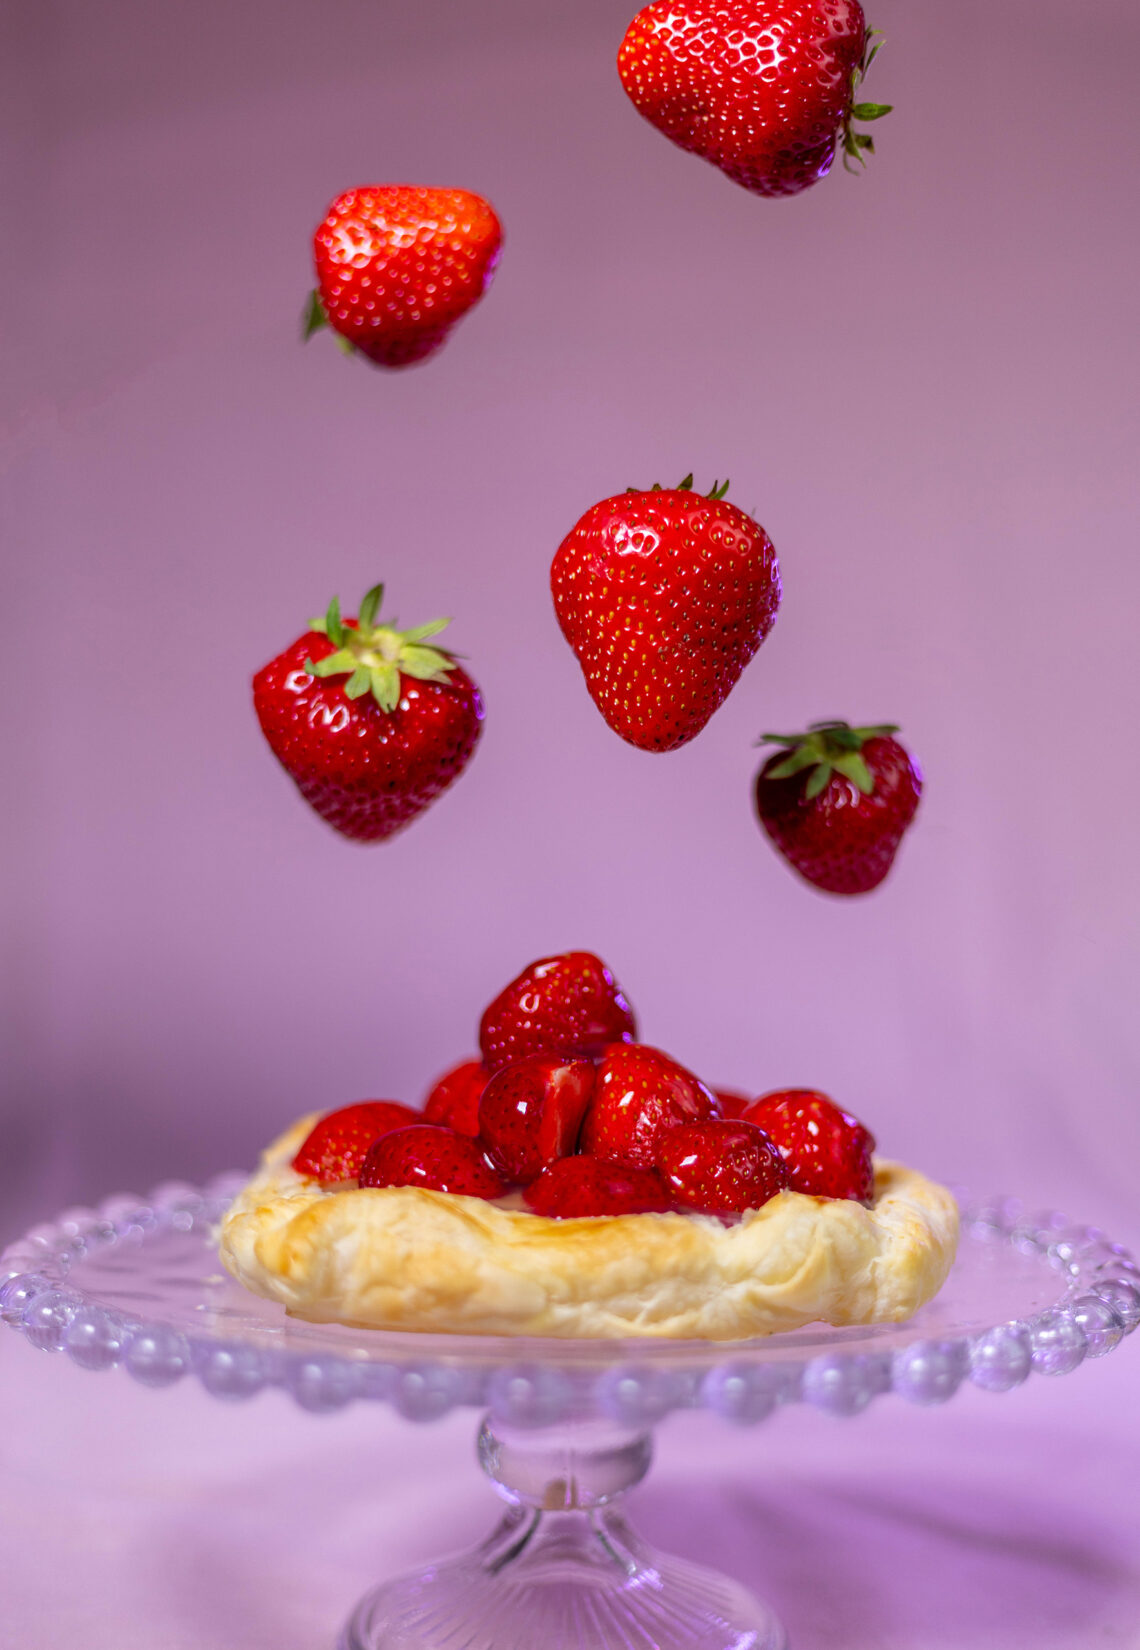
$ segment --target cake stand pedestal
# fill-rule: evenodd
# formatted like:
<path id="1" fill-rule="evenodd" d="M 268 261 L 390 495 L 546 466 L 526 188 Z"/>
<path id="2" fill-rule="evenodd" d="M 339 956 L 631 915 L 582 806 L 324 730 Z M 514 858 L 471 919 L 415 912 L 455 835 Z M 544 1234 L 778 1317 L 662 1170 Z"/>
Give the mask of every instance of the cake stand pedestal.
<path id="1" fill-rule="evenodd" d="M 475 1551 L 436 1564 L 379 1587 L 358 1604 L 340 1640 L 340 1650 L 442 1650 L 460 1646 L 547 1650 L 634 1646 L 646 1650 L 785 1650 L 787 1636 L 771 1611 L 736 1583 L 710 1570 L 653 1551 L 633 1533 L 619 1506 L 621 1496 L 647 1475 L 652 1459 L 652 1435 L 596 1421 L 526 1433 L 484 1420 L 477 1439 L 480 1463 L 510 1507 L 492 1536 Z"/>
<path id="2" fill-rule="evenodd" d="M 620 1498 L 650 1470 L 652 1428 L 674 1410 L 707 1408 L 735 1425 L 751 1426 L 798 1402 L 837 1416 L 854 1416 L 885 1394 L 922 1406 L 946 1403 L 966 1382 L 995 1394 L 1011 1390 L 1034 1374 L 1057 1377 L 1113 1350 L 1140 1321 L 1140 1267 L 1096 1227 L 1072 1225 L 1058 1214 L 1027 1215 L 1011 1199 L 963 1204 L 963 1242 L 944 1291 L 909 1323 L 840 1330 L 818 1326 L 753 1342 L 593 1342 L 400 1334 L 303 1323 L 249 1294 L 223 1272 L 216 1255 L 216 1224 L 246 1175 L 226 1175 L 200 1191 L 179 1183 L 162 1186 L 149 1198 L 119 1197 L 34 1229 L 0 1258 L 0 1316 L 36 1346 L 92 1371 L 121 1366 L 140 1384 L 158 1388 L 192 1376 L 219 1400 L 244 1401 L 270 1385 L 285 1389 L 308 1411 L 329 1412 L 355 1401 L 384 1401 L 410 1421 L 428 1421 L 461 1406 L 482 1413 L 478 1457 L 508 1510 L 482 1547 L 378 1587 L 357 1605 L 342 1632 L 339 1650 L 777 1650 L 789 1642 L 774 1614 L 739 1585 L 711 1571 L 649 1550 L 626 1523 Z"/>

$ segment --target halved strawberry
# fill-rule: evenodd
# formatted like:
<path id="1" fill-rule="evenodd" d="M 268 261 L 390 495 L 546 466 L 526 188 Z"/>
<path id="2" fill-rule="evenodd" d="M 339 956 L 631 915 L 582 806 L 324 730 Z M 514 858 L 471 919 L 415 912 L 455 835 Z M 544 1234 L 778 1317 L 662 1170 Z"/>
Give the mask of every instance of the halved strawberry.
<path id="1" fill-rule="evenodd" d="M 788 1167 L 790 1190 L 814 1196 L 870 1202 L 874 1195 L 873 1153 L 875 1138 L 857 1118 L 841 1110 L 825 1094 L 807 1089 L 772 1092 L 757 1099 L 745 1114 L 746 1120 L 765 1130 Z"/>
<path id="2" fill-rule="evenodd" d="M 734 1214 L 761 1207 L 787 1186 L 788 1173 L 781 1157 L 764 1131 L 751 1123 L 714 1120 L 686 1125 L 668 1131 L 660 1137 L 656 1167 L 676 1206 L 692 1211 L 717 1215 Z"/>
<path id="3" fill-rule="evenodd" d="M 504 1195 L 508 1187 L 488 1160 L 480 1145 L 469 1137 L 438 1125 L 419 1124 L 382 1136 L 368 1153 L 359 1176 L 360 1186 L 370 1188 L 411 1186 L 484 1199 L 494 1199 Z"/>
<path id="4" fill-rule="evenodd" d="M 456 1066 L 439 1078 L 430 1091 L 424 1104 L 423 1115 L 425 1121 L 450 1127 L 459 1133 L 474 1137 L 479 1133 L 479 1102 L 490 1075 L 480 1061 L 472 1058 Z"/>
<path id="5" fill-rule="evenodd" d="M 324 1185 L 357 1178 L 369 1150 L 375 1141 L 387 1132 L 420 1123 L 421 1115 L 409 1107 L 394 1101 L 372 1100 L 359 1102 L 326 1114 L 311 1130 L 293 1160 L 292 1166 L 298 1173 L 316 1178 Z"/>
<path id="6" fill-rule="evenodd" d="M 525 1200 L 536 1214 L 559 1219 L 669 1212 L 670 1199 L 658 1176 L 651 1170 L 635 1168 L 583 1154 L 559 1159 L 548 1167 L 524 1193 Z"/>
<path id="7" fill-rule="evenodd" d="M 664 1130 L 720 1115 L 715 1096 L 699 1079 L 660 1050 L 643 1044 L 613 1044 L 605 1049 L 598 1065 L 594 1097 L 581 1130 L 582 1151 L 632 1167 L 652 1168 L 656 1160 L 658 1140 Z"/>
<path id="8" fill-rule="evenodd" d="M 516 1063 L 497 1072 L 486 1085 L 479 1106 L 479 1134 L 492 1164 L 510 1181 L 524 1185 L 534 1180 L 549 1164 L 574 1153 L 583 1117 L 593 1093 L 595 1077 L 593 1063 L 587 1060 L 564 1062 L 556 1057 L 547 1056 Z"/>
<path id="9" fill-rule="evenodd" d="M 480 1046 L 485 1064 L 492 1073 L 511 1063 L 534 1055 L 551 1054 L 568 1059 L 595 1056 L 607 1044 L 630 1040 L 636 1036 L 636 1024 L 630 1007 L 609 969 L 596 955 L 585 952 L 570 952 L 536 960 L 499 994 L 483 1013 L 480 1028 Z"/>

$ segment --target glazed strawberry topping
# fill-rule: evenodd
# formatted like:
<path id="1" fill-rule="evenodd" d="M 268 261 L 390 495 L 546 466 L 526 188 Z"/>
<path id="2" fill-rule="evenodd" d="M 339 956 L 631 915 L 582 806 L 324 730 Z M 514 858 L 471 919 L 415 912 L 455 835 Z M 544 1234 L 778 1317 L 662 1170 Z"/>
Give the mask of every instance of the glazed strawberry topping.
<path id="1" fill-rule="evenodd" d="M 753 1102 L 751 1098 L 737 1090 L 718 1088 L 714 1088 L 713 1092 L 718 1103 L 720 1117 L 731 1120 L 739 1120 Z"/>
<path id="2" fill-rule="evenodd" d="M 812 1090 L 775 1091 L 758 1099 L 746 1112 L 746 1120 L 764 1129 L 787 1165 L 791 1190 L 819 1197 L 869 1202 L 875 1193 L 872 1154 L 876 1140 L 857 1118 L 841 1110 L 827 1096 Z"/>
<path id="3" fill-rule="evenodd" d="M 293 1160 L 292 1166 L 298 1173 L 316 1178 L 324 1185 L 357 1178 L 370 1147 L 382 1135 L 420 1121 L 419 1113 L 396 1101 L 379 1100 L 360 1102 L 326 1114 L 312 1129 Z"/>
<path id="4" fill-rule="evenodd" d="M 651 1170 L 634 1168 L 584 1154 L 560 1159 L 547 1168 L 525 1193 L 526 1202 L 536 1214 L 559 1219 L 667 1212 L 671 1207 L 669 1195 L 658 1176 Z"/>
<path id="5" fill-rule="evenodd" d="M 637 1028 L 631 1009 L 609 969 L 597 956 L 587 952 L 569 952 L 536 960 L 505 988 L 484 1012 L 480 1027 L 480 1045 L 485 1065 L 492 1073 L 511 1063 L 536 1055 L 557 1055 L 567 1059 L 597 1055 L 606 1044 L 633 1040 Z"/>
<path id="6" fill-rule="evenodd" d="M 507 1184 L 490 1164 L 480 1144 L 469 1137 L 437 1125 L 417 1123 L 385 1135 L 376 1142 L 365 1159 L 359 1178 L 361 1187 L 374 1188 L 410 1186 L 484 1199 L 495 1199 L 505 1195 Z"/>
<path id="7" fill-rule="evenodd" d="M 594 1090 L 595 1074 L 592 1062 L 585 1060 L 568 1062 L 549 1056 L 516 1063 L 497 1072 L 485 1087 L 479 1107 L 479 1132 L 491 1162 L 510 1182 L 529 1184 L 550 1164 L 575 1152 L 582 1120 Z"/>
<path id="8" fill-rule="evenodd" d="M 735 1214 L 760 1207 L 788 1185 L 788 1170 L 765 1131 L 750 1123 L 715 1120 L 677 1127 L 661 1135 L 656 1167 L 676 1206 L 696 1212 L 718 1215 Z"/>
<path id="9" fill-rule="evenodd" d="M 488 1072 L 479 1060 L 472 1059 L 457 1065 L 438 1079 L 430 1091 L 424 1105 L 423 1117 L 425 1121 L 450 1127 L 459 1133 L 473 1137 L 479 1134 L 479 1102 L 488 1080 Z"/>
<path id="10" fill-rule="evenodd" d="M 595 1094 L 583 1126 L 581 1139 L 583 1151 L 633 1167 L 652 1168 L 656 1160 L 658 1141 L 663 1132 L 683 1124 L 718 1117 L 717 1098 L 697 1077 L 659 1050 L 643 1044 L 614 1044 L 605 1049 L 598 1066 Z"/>
<path id="11" fill-rule="evenodd" d="M 421 1114 L 395 1101 L 363 1101 L 320 1118 L 292 1162 L 297 1171 L 331 1186 L 356 1179 L 362 1188 L 419 1187 L 495 1201 L 519 1187 L 534 1213 L 560 1219 L 674 1211 L 732 1217 L 762 1206 L 784 1189 L 825 1199 L 874 1200 L 873 1137 L 861 1122 L 814 1089 L 779 1090 L 752 1100 L 735 1089 L 713 1090 L 661 1049 L 634 1042 L 634 1017 L 611 974 L 594 954 L 575 952 L 543 959 L 523 971 L 486 1010 L 480 1031 L 485 1061 L 464 1060 L 436 1080 Z"/>

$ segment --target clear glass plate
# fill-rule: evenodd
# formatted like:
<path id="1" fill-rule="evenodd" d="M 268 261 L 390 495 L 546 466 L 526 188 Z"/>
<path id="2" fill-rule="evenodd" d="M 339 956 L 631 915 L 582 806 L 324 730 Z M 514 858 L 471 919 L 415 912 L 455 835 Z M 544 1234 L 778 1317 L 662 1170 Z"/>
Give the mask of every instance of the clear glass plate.
<path id="1" fill-rule="evenodd" d="M 35 1229 L 0 1257 L 0 1316 L 33 1344 L 93 1371 L 120 1365 L 141 1384 L 159 1388 L 191 1375 L 219 1399 L 246 1399 L 269 1385 L 285 1388 L 306 1410 L 327 1412 L 355 1400 L 385 1401 L 410 1420 L 431 1420 L 460 1405 L 483 1409 L 479 1459 L 509 1508 L 498 1529 L 481 1548 L 374 1590 L 356 1608 L 342 1632 L 341 1650 L 730 1650 L 785 1650 L 786 1635 L 770 1609 L 722 1576 L 650 1551 L 627 1526 L 619 1500 L 650 1468 L 652 1426 L 673 1409 L 708 1408 L 732 1423 L 755 1424 L 788 1403 L 804 1402 L 834 1414 L 855 1415 L 886 1392 L 918 1404 L 944 1403 L 966 1382 L 1002 1393 L 1037 1373 L 1057 1377 L 1113 1350 L 1140 1321 L 1140 1270 L 1130 1255 L 1094 1227 L 1070 1225 L 1060 1214 L 1027 1215 L 1011 1199 L 963 1204 L 963 1239 L 950 1277 L 938 1297 L 908 1323 L 838 1330 L 822 1325 L 748 1342 L 580 1341 L 393 1333 L 305 1323 L 245 1291 L 219 1266 L 216 1223 L 247 1175 L 222 1175 L 203 1190 L 168 1183 L 146 1199 L 119 1197 Z"/>

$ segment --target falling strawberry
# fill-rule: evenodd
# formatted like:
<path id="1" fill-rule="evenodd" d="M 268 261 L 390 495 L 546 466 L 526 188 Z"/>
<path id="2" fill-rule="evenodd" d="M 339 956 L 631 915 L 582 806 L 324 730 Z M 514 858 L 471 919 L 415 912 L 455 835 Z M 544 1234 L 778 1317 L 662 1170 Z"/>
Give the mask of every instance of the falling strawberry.
<path id="1" fill-rule="evenodd" d="M 397 1101 L 361 1101 L 323 1116 L 312 1129 L 292 1161 L 292 1166 L 298 1173 L 315 1178 L 324 1184 L 356 1179 L 371 1146 L 385 1133 L 420 1123 L 422 1117 L 412 1109 Z"/>
<path id="2" fill-rule="evenodd" d="M 562 1219 L 667 1212 L 671 1209 L 670 1197 L 658 1176 L 651 1170 L 635 1168 L 583 1154 L 559 1159 L 546 1169 L 525 1191 L 525 1200 L 535 1214 Z"/>
<path id="3" fill-rule="evenodd" d="M 594 1089 L 594 1066 L 590 1060 L 563 1061 L 560 1057 L 543 1056 L 515 1063 L 498 1071 L 487 1084 L 479 1105 L 479 1136 L 493 1165 L 511 1182 L 525 1185 L 533 1181 L 552 1163 L 575 1152 L 582 1120 Z"/>
<path id="4" fill-rule="evenodd" d="M 615 1044 L 604 1051 L 598 1064 L 594 1096 L 582 1127 L 581 1151 L 631 1167 L 654 1168 L 661 1134 L 683 1124 L 699 1122 L 718 1117 L 718 1105 L 715 1096 L 698 1078 L 660 1050 L 643 1044 Z"/>
<path id="5" fill-rule="evenodd" d="M 854 129 L 853 121 L 873 121 L 890 112 L 890 105 L 854 101 L 877 50 L 857 0 L 656 0 L 636 15 L 619 49 L 618 67 L 624 88 L 641 114 L 683 149 L 708 160 L 749 191 L 768 197 L 795 195 L 826 176 L 840 147 L 849 167 L 873 150 L 873 138 Z"/>
<path id="6" fill-rule="evenodd" d="M 594 505 L 572 529 L 553 558 L 551 587 L 559 625 L 582 667 L 588 690 L 609 726 L 630 744 L 647 751 L 672 751 L 692 739 L 720 706 L 771 629 L 782 592 L 776 553 L 766 533 L 750 516 L 726 500 L 727 482 L 704 497 L 693 491 L 691 475 L 675 489 L 630 490 Z"/>
<path id="7" fill-rule="evenodd" d="M 816 723 L 803 735 L 764 735 L 762 741 L 785 746 L 764 764 L 755 782 L 755 805 L 762 828 L 797 872 L 812 884 L 833 894 L 852 895 L 871 891 L 887 877 L 902 836 L 915 816 L 922 788 L 921 770 L 893 735 L 899 730 L 893 725 L 854 727 L 843 721 Z"/>
<path id="8" fill-rule="evenodd" d="M 479 1102 L 489 1077 L 487 1069 L 477 1060 L 468 1060 L 451 1069 L 436 1081 L 425 1100 L 423 1111 L 424 1120 L 449 1127 L 460 1133 L 474 1137 L 479 1134 Z"/>
<path id="9" fill-rule="evenodd" d="M 780 1090 L 760 1097 L 745 1113 L 745 1120 L 763 1129 L 787 1166 L 790 1190 L 818 1197 L 870 1202 L 874 1191 L 872 1156 L 876 1140 L 858 1119 L 840 1109 L 827 1096 L 812 1090 Z"/>
<path id="10" fill-rule="evenodd" d="M 501 249 L 501 227 L 492 207 L 479 196 L 466 191 L 391 185 L 352 189 L 335 199 L 313 239 L 318 286 L 310 297 L 304 324 L 304 337 L 328 324 L 350 353 L 358 350 L 375 364 L 399 368 L 423 360 L 441 345 L 453 325 L 480 299 L 490 283 Z"/>
<path id="11" fill-rule="evenodd" d="M 358 619 L 342 619 L 335 597 L 324 619 L 313 619 L 308 630 L 253 677 L 255 711 L 270 747 L 313 809 L 345 836 L 364 842 L 385 840 L 420 814 L 460 775 L 475 750 L 484 710 L 478 687 L 450 655 L 426 643 L 450 622 L 441 619 L 403 631 L 376 621 L 384 588 L 378 584 L 363 598 Z"/>
<path id="12" fill-rule="evenodd" d="M 513 1062 L 537 1055 L 551 1054 L 571 1059 L 596 1055 L 609 1044 L 630 1040 L 637 1035 L 633 1012 L 609 969 L 596 955 L 586 952 L 569 952 L 537 960 L 521 972 L 484 1011 L 480 1027 L 480 1044 L 484 1064 L 492 1073 Z"/>
<path id="13" fill-rule="evenodd" d="M 437 1125 L 419 1124 L 383 1135 L 371 1148 L 360 1171 L 359 1183 L 364 1189 L 409 1186 L 491 1200 L 506 1193 L 507 1185 L 489 1162 L 481 1146 L 473 1139 Z"/>
<path id="14" fill-rule="evenodd" d="M 717 1215 L 739 1214 L 762 1206 L 788 1185 L 788 1170 L 765 1130 L 747 1121 L 710 1120 L 677 1127 L 661 1135 L 655 1167 L 675 1206 L 695 1212 Z"/>

